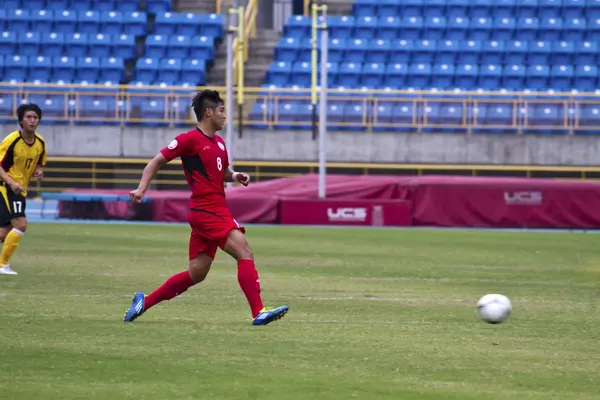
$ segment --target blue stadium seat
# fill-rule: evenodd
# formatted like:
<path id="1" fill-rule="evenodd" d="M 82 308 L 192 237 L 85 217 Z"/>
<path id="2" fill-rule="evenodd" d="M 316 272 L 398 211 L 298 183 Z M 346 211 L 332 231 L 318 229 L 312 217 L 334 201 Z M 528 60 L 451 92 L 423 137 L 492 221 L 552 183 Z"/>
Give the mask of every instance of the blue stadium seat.
<path id="1" fill-rule="evenodd" d="M 589 42 L 581 42 L 576 44 L 576 50 L 574 65 L 586 65 L 597 64 L 600 60 L 597 55 L 600 53 L 600 49 L 597 42 Z"/>
<path id="2" fill-rule="evenodd" d="M 518 8 L 516 0 L 496 0 L 493 5 L 493 9 L 492 13 L 494 17 L 499 18 L 511 18 L 515 16 Z"/>
<path id="3" fill-rule="evenodd" d="M 598 18 L 600 18 L 600 0 L 586 0 L 586 14 L 589 19 L 594 20 Z"/>
<path id="4" fill-rule="evenodd" d="M 447 11 L 446 4 L 446 0 L 429 0 L 424 2 L 424 14 L 426 17 L 435 16 L 445 15 Z"/>
<path id="5" fill-rule="evenodd" d="M 540 30 L 540 23 L 538 18 L 532 17 L 526 18 L 520 18 L 517 22 L 518 39 L 524 41 L 532 41 L 537 39 L 538 33 Z M 543 37 L 539 39 L 544 39 Z"/>
<path id="6" fill-rule="evenodd" d="M 425 39 L 415 41 L 414 51 L 411 57 L 411 63 L 425 63 L 430 64 L 433 62 L 436 51 L 436 42 L 432 40 Z"/>
<path id="7" fill-rule="evenodd" d="M 51 32 L 53 27 L 53 15 L 52 11 L 44 10 L 42 9 L 38 11 L 32 11 L 30 17 L 30 30 L 36 32 L 44 33 L 47 32 Z M 32 10 L 36 10 L 36 8 L 32 8 Z"/>
<path id="8" fill-rule="evenodd" d="M 343 61 L 344 54 L 347 48 L 346 41 L 342 39 L 330 39 L 328 46 L 328 61 L 338 63 Z M 310 57 L 307 59 L 310 60 Z"/>
<path id="9" fill-rule="evenodd" d="M 204 84 L 206 79 L 206 65 L 203 60 L 195 59 L 186 59 L 182 65 L 181 79 L 183 82 L 187 82 L 191 83 L 195 85 Z"/>
<path id="10" fill-rule="evenodd" d="M 448 24 L 446 34 L 446 38 L 452 40 L 465 40 L 468 34 L 470 25 L 470 21 L 467 16 L 461 15 L 456 16 L 452 17 L 448 20 Z"/>
<path id="11" fill-rule="evenodd" d="M 13 32 L 25 32 L 29 31 L 29 26 L 30 14 L 27 10 L 17 9 L 8 9 L 7 12 L 6 19 L 8 23 L 7 26 L 8 29 Z"/>
<path id="12" fill-rule="evenodd" d="M 128 59 L 132 59 L 136 58 L 137 49 L 134 36 L 125 34 L 114 36 L 113 41 L 112 57 L 113 56 L 117 58 Z"/>
<path id="13" fill-rule="evenodd" d="M 380 2 L 380 0 L 355 0 L 353 4 L 353 14 L 357 17 L 374 16 L 378 14 L 378 5 Z M 397 15 L 397 9 L 392 7 L 392 15 Z M 384 17 L 387 15 L 383 15 Z M 388 3 L 388 1 L 385 2 Z"/>
<path id="14" fill-rule="evenodd" d="M 156 14 L 162 12 L 170 11 L 172 8 L 171 0 L 147 0 L 146 3 L 146 9 L 148 13 L 152 14 Z"/>
<path id="15" fill-rule="evenodd" d="M 386 79 L 385 84 L 390 86 L 397 87 L 403 87 L 406 83 L 406 78 L 408 71 L 408 65 L 404 63 L 397 63 L 393 64 L 389 63 L 386 69 Z"/>
<path id="16" fill-rule="evenodd" d="M 445 17 L 439 16 L 431 16 L 425 18 L 424 24 L 425 32 L 423 38 L 431 40 L 440 40 L 444 37 L 447 26 L 447 22 Z"/>
<path id="17" fill-rule="evenodd" d="M 557 65 L 552 67 L 551 72 L 551 80 L 549 86 L 553 89 L 557 90 L 564 91 L 571 89 L 572 85 L 572 80 L 574 76 L 574 70 L 573 66 L 569 65 L 565 65 L 559 66 Z"/>
<path id="18" fill-rule="evenodd" d="M 279 39 L 278 45 L 276 49 L 275 56 L 276 61 L 284 61 L 293 62 L 299 58 L 300 38 L 288 37 Z"/>
<path id="19" fill-rule="evenodd" d="M 100 65 L 101 71 L 100 77 L 100 81 L 107 81 L 120 82 L 124 79 L 125 67 L 124 59 L 120 58 L 111 57 L 109 58 L 103 58 Z"/>
<path id="20" fill-rule="evenodd" d="M 513 41 L 508 41 L 505 45 L 505 62 L 512 65 L 517 64 L 525 65 L 528 56 L 529 50 L 528 41 L 515 40 Z"/>
<path id="21" fill-rule="evenodd" d="M 357 63 L 364 63 L 369 47 L 369 40 L 363 39 L 354 39 L 346 41 L 346 48 L 344 57 L 344 61 L 348 63 L 350 62 Z"/>
<path id="22" fill-rule="evenodd" d="M 124 24 L 123 19 L 123 14 L 118 11 L 101 11 L 100 18 L 102 33 L 112 35 L 117 35 L 122 33 Z"/>
<path id="23" fill-rule="evenodd" d="M 492 37 L 493 40 L 498 40 L 503 41 L 512 40 L 519 32 L 517 29 L 516 20 L 512 17 L 504 17 L 500 18 L 495 18 L 493 26 Z"/>
<path id="24" fill-rule="evenodd" d="M 202 36 L 197 36 L 192 39 L 190 50 L 190 54 L 197 58 L 208 60 L 214 60 L 214 42 L 212 37 Z"/>
<path id="25" fill-rule="evenodd" d="M 526 67 L 522 65 L 518 64 L 512 65 L 507 65 L 504 71 L 504 75 L 502 85 L 503 88 L 510 89 L 519 89 L 525 87 L 525 81 L 527 74 Z"/>
<path id="26" fill-rule="evenodd" d="M 47 7 L 58 11 L 61 10 L 69 9 L 76 12 L 85 11 L 92 9 L 94 9 L 94 4 L 92 0 L 81 0 L 70 2 L 66 0 L 48 0 L 53 3 L 52 7 L 49 6 Z"/>
<path id="27" fill-rule="evenodd" d="M 77 15 L 75 11 L 63 10 L 65 11 L 56 11 L 54 15 L 54 32 L 60 33 L 64 33 L 69 34 L 77 31 Z"/>
<path id="28" fill-rule="evenodd" d="M 563 29 L 563 20 L 560 18 L 549 17 L 551 18 L 542 18 L 539 27 L 538 39 L 552 42 L 561 40 L 562 36 Z"/>
<path id="29" fill-rule="evenodd" d="M 423 14 L 424 5 L 426 4 L 426 0 L 405 0 L 399 3 L 400 7 L 399 10 L 401 15 L 408 16 L 419 16 Z"/>
<path id="30" fill-rule="evenodd" d="M 95 57 L 109 57 L 112 51 L 113 45 L 112 39 L 111 35 L 100 33 L 95 35 L 91 35 L 89 39 L 89 55 Z"/>
<path id="31" fill-rule="evenodd" d="M 192 36 L 196 36 L 201 34 L 201 18 L 200 14 L 190 13 L 186 13 L 181 15 L 182 16 L 179 24 L 176 31 L 177 35 Z"/>
<path id="32" fill-rule="evenodd" d="M 538 0 L 521 0 L 518 7 L 516 17 L 520 18 L 533 17 L 538 16 Z M 545 17 L 545 15 L 540 15 L 540 17 Z"/>
<path id="33" fill-rule="evenodd" d="M 75 68 L 76 66 L 74 58 L 64 56 L 62 57 L 55 57 L 53 60 L 53 70 L 52 79 L 57 81 L 60 80 L 67 82 L 72 82 L 75 78 Z"/>
<path id="34" fill-rule="evenodd" d="M 502 41 L 493 40 L 488 42 L 484 42 L 482 46 L 481 63 L 484 64 L 500 64 L 504 63 L 504 53 L 505 43 Z"/>
<path id="35" fill-rule="evenodd" d="M 363 69 L 363 73 L 361 81 L 361 84 L 372 87 L 377 87 L 382 86 L 385 80 L 385 68 L 384 64 L 374 63 L 366 63 Z"/>
<path id="36" fill-rule="evenodd" d="M 548 88 L 549 83 L 550 71 L 549 67 L 546 65 L 531 65 L 527 70 L 527 77 L 526 84 L 528 88 L 535 90 L 542 90 Z"/>
<path id="37" fill-rule="evenodd" d="M 377 17 L 365 16 L 367 17 L 361 17 L 356 20 L 355 24 L 356 27 L 354 33 L 354 38 L 365 39 L 370 39 L 374 38 L 377 31 L 378 25 L 378 21 Z"/>
<path id="38" fill-rule="evenodd" d="M 168 84 L 172 85 L 181 79 L 182 61 L 181 59 L 164 59 L 160 61 L 159 68 L 159 74 L 158 79 L 163 82 L 167 82 Z"/>
<path id="39" fill-rule="evenodd" d="M 413 52 L 415 45 L 413 40 L 408 40 L 402 39 L 400 40 L 395 40 L 391 41 L 390 45 L 391 51 L 390 57 L 388 61 L 390 63 L 406 63 L 410 62 L 412 52 Z"/>
<path id="40" fill-rule="evenodd" d="M 332 16 L 327 18 L 327 24 L 329 28 L 331 36 L 337 38 L 345 39 L 349 39 L 353 37 L 355 26 L 355 18 L 351 16 Z"/>
<path id="41" fill-rule="evenodd" d="M 297 62 L 293 64 L 292 70 L 292 74 L 294 82 L 299 85 L 307 86 L 311 86 L 311 78 L 312 70 L 311 63 L 304 61 L 300 61 L 302 62 Z"/>
<path id="42" fill-rule="evenodd" d="M 482 19 L 480 18 L 488 19 L 493 16 L 491 14 L 493 11 L 493 6 L 496 2 L 493 0 L 471 0 L 469 6 L 469 15 L 474 19 Z M 483 38 L 479 40 L 488 40 Z"/>
<path id="43" fill-rule="evenodd" d="M 534 43 L 530 46 L 530 53 L 527 61 L 529 65 L 549 64 L 552 50 L 552 41 L 541 41 L 541 40 Z"/>
<path id="44" fill-rule="evenodd" d="M 455 73 L 455 85 L 460 88 L 473 88 L 477 87 L 478 82 L 479 68 L 477 64 L 462 64 L 457 67 Z"/>
<path id="45" fill-rule="evenodd" d="M 78 28 L 77 32 L 91 34 L 96 34 L 101 32 L 101 21 L 99 12 L 94 10 L 90 10 L 86 11 L 81 11 L 77 12 Z"/>
<path id="46" fill-rule="evenodd" d="M 563 0 L 563 6 L 561 14 L 567 19 L 574 18 L 583 18 L 586 13 L 586 4 L 585 0 Z"/>
<path id="47" fill-rule="evenodd" d="M 400 18 L 396 16 L 389 16 L 383 17 L 380 20 L 377 32 L 376 39 L 394 39 L 398 37 L 400 33 Z"/>
<path id="48" fill-rule="evenodd" d="M 53 57 L 57 57 L 63 55 L 64 49 L 64 34 L 57 33 L 51 32 L 53 33 L 45 33 L 41 34 L 40 40 L 40 44 L 41 54 L 47 56 Z"/>
<path id="49" fill-rule="evenodd" d="M 295 38 L 299 40 L 311 36 L 311 21 L 309 17 L 297 15 L 292 15 L 289 19 L 285 27 L 284 33 L 286 37 Z"/>
<path id="50" fill-rule="evenodd" d="M 84 57 L 88 55 L 88 34 L 72 33 L 70 34 L 65 34 L 65 55 L 72 57 Z"/>
<path id="51" fill-rule="evenodd" d="M 368 46 L 365 60 L 366 62 L 377 63 L 387 63 L 391 53 L 391 42 L 386 39 L 375 39 L 371 41 L 369 46 Z"/>
<path id="52" fill-rule="evenodd" d="M 165 56 L 168 44 L 167 37 L 162 35 L 152 35 L 147 37 L 145 47 L 145 51 L 144 53 L 146 57 L 151 58 L 161 58 Z"/>
<path id="53" fill-rule="evenodd" d="M 159 67 L 159 59 L 147 57 L 138 59 L 136 63 L 136 80 L 144 82 L 151 82 L 156 81 Z"/>
<path id="54" fill-rule="evenodd" d="M 451 64 L 439 64 L 434 66 L 432 72 L 432 79 L 431 86 L 440 89 L 448 89 L 454 86 L 454 82 L 455 70 L 455 66 Z"/>
<path id="55" fill-rule="evenodd" d="M 116 1 L 110 0 L 94 0 L 94 8 L 99 11 L 111 11 L 117 9 L 116 4 L 115 6 Z"/>
<path id="56" fill-rule="evenodd" d="M 27 71 L 29 67 L 27 57 L 17 55 L 13 56 L 7 56 L 4 61 L 4 80 L 11 80 L 13 79 L 17 81 L 22 82 L 27 78 Z"/>
<path id="57" fill-rule="evenodd" d="M 480 57 L 482 50 L 482 42 L 480 41 L 470 40 L 465 43 L 463 41 L 458 57 L 457 62 L 461 64 L 480 64 Z"/>
<path id="58" fill-rule="evenodd" d="M 178 58 L 183 59 L 188 57 L 192 41 L 191 38 L 192 37 L 179 35 L 180 36 L 171 36 L 168 40 L 167 48 L 166 53 L 166 57 L 171 58 Z"/>
<path id="59" fill-rule="evenodd" d="M 485 16 L 474 18 L 471 19 L 470 32 L 470 38 L 479 41 L 486 41 L 490 39 L 493 28 L 493 23 L 492 18 Z"/>
<path id="60" fill-rule="evenodd" d="M 18 54 L 24 56 L 34 56 L 40 53 L 39 49 L 40 43 L 40 34 L 36 32 L 24 32 L 19 34 L 18 39 L 19 45 Z"/>
<path id="61" fill-rule="evenodd" d="M 583 41 L 585 38 L 585 33 L 587 29 L 587 24 L 585 18 L 577 17 L 572 18 L 567 18 L 564 22 L 564 27 L 563 40 L 575 42 Z"/>
<path id="62" fill-rule="evenodd" d="M 123 16 L 124 33 L 137 37 L 146 35 L 147 29 L 147 14 L 143 12 L 135 11 L 130 12 L 125 12 Z"/>
<path id="63" fill-rule="evenodd" d="M 271 63 L 267 72 L 267 81 L 274 84 L 279 85 L 286 85 L 289 81 L 292 71 L 292 63 L 284 61 L 275 61 Z"/>
<path id="64" fill-rule="evenodd" d="M 29 74 L 28 79 L 31 80 L 35 79 L 44 82 L 46 82 L 50 80 L 51 73 L 52 69 L 52 63 L 50 57 L 39 56 L 35 57 L 29 57 Z"/>
<path id="65" fill-rule="evenodd" d="M 347 87 L 354 87 L 358 86 L 361 79 L 362 71 L 362 64 L 358 63 L 343 63 L 339 66 L 338 79 L 337 83 L 342 86 Z"/>
<path id="66" fill-rule="evenodd" d="M 431 64 L 427 63 L 421 63 L 417 64 L 413 64 L 409 65 L 408 72 L 409 86 L 417 89 L 424 89 L 430 87 L 430 81 L 432 70 Z"/>
<path id="67" fill-rule="evenodd" d="M 590 89 L 594 89 L 597 87 L 598 79 L 598 69 L 597 65 L 577 65 L 575 68 L 574 80 L 573 85 L 574 88 L 583 91 L 590 91 Z"/>
<path id="68" fill-rule="evenodd" d="M 419 16 L 404 16 L 400 22 L 400 36 L 404 39 L 414 39 L 412 40 L 420 39 L 421 34 L 420 33 L 423 28 L 423 18 Z"/>
<path id="69" fill-rule="evenodd" d="M 201 28 L 200 29 L 200 35 L 209 37 L 218 38 L 222 38 L 224 29 L 224 18 L 222 14 L 202 14 L 200 17 Z"/>
<path id="70" fill-rule="evenodd" d="M 100 73 L 100 62 L 98 58 L 92 57 L 87 57 L 83 58 L 76 58 L 76 73 L 75 80 L 81 81 L 94 82 L 98 80 Z"/>
<path id="71" fill-rule="evenodd" d="M 174 35 L 178 29 L 178 26 L 182 24 L 182 14 L 178 13 L 170 12 L 159 12 L 156 16 L 154 27 L 154 33 L 157 35 Z"/>
<path id="72" fill-rule="evenodd" d="M 438 51 L 435 58 L 436 63 L 443 64 L 455 64 L 457 61 L 457 57 L 460 50 L 459 46 L 458 41 L 454 40 L 446 40 L 439 43 Z"/>
<path id="73" fill-rule="evenodd" d="M 559 65 L 572 64 L 575 52 L 575 46 L 574 42 L 563 41 L 559 42 L 552 43 L 551 64 L 555 65 Z"/>

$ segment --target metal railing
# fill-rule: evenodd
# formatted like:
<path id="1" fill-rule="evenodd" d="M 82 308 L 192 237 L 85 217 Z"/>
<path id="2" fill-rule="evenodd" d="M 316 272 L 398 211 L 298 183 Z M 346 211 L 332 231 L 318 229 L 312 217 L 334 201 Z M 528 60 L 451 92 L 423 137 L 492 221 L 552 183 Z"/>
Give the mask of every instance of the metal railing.
<path id="1" fill-rule="evenodd" d="M 404 130 L 420 132 L 453 130 L 459 132 L 470 133 L 502 131 L 520 134 L 541 131 L 574 134 L 600 130 L 600 95 L 580 93 L 534 93 L 393 91 L 375 90 L 366 91 L 328 90 L 328 129 L 369 131 Z M 127 125 L 136 124 L 175 126 L 196 123 L 188 104 L 198 88 L 143 86 L 44 85 L 22 84 L 9 86 L 0 84 L 0 96 L 8 106 L 0 107 L 0 119 L 14 121 L 17 106 L 23 102 L 38 102 L 44 111 L 44 120 L 67 124 L 86 123 Z M 242 125 L 262 129 L 311 129 L 313 108 L 310 89 L 272 89 L 244 87 L 236 89 L 236 96 L 244 98 L 246 106 L 241 117 Z M 226 97 L 225 87 L 217 89 Z"/>

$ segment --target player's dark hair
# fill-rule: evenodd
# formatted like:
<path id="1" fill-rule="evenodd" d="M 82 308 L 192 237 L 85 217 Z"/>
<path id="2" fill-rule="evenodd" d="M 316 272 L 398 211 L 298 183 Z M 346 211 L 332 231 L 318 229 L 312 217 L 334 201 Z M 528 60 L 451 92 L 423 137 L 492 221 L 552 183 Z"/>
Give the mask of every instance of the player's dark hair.
<path id="1" fill-rule="evenodd" d="M 208 89 L 196 94 L 192 101 L 192 107 L 199 122 L 201 120 L 204 118 L 204 113 L 206 109 L 214 109 L 218 106 L 224 103 L 219 94 L 217 90 L 208 90 Z"/>
<path id="2" fill-rule="evenodd" d="M 22 105 L 18 107 L 17 112 L 18 121 L 20 126 L 22 127 L 21 121 L 22 121 L 25 115 L 28 111 L 32 111 L 36 113 L 37 114 L 40 121 L 41 121 L 42 117 L 42 111 L 40 107 L 36 104 L 23 104 Z"/>

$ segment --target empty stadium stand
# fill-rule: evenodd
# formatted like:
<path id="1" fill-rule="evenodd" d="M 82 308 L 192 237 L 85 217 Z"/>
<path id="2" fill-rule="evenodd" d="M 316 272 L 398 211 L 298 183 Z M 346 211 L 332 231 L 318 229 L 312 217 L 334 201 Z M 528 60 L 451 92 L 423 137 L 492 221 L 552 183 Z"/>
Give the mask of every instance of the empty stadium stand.
<path id="1" fill-rule="evenodd" d="M 328 80 L 331 95 L 328 115 L 333 128 L 412 131 L 416 130 L 492 132 L 534 131 L 538 132 L 597 131 L 589 128 L 597 123 L 600 110 L 597 94 L 600 33 L 600 0 L 355 0 L 352 15 L 326 17 L 329 29 Z M 305 121 L 312 109 L 306 91 L 311 82 L 311 17 L 296 15 L 289 19 L 266 77 L 263 93 L 270 93 L 277 101 L 260 101 L 255 104 L 250 117 L 252 121 L 282 121 L 275 128 L 310 127 Z M 480 93 L 473 98 L 468 92 Z M 256 123 L 257 127 L 269 125 Z"/>
<path id="2" fill-rule="evenodd" d="M 122 119 L 121 113 L 126 113 L 131 121 L 138 120 L 152 124 L 160 108 L 160 120 L 165 113 L 178 113 L 177 99 L 166 99 L 163 90 L 158 97 L 144 94 L 151 91 L 147 86 L 179 86 L 186 88 L 204 84 L 206 80 L 206 70 L 213 59 L 215 43 L 223 37 L 223 15 L 173 12 L 171 0 L 146 0 L 144 9 L 140 9 L 140 2 L 133 0 L 35 0 L 29 3 L 22 0 L 0 0 L 0 81 L 6 83 L 0 87 L 0 111 L 3 119 L 13 119 L 15 105 L 27 101 L 36 101 L 43 106 L 49 121 L 62 122 L 76 115 L 79 122 L 95 123 L 114 122 Z M 131 89 L 119 90 L 119 84 L 129 84 Z M 136 97 L 130 98 L 127 93 L 134 93 Z M 33 88 L 22 83 L 35 84 Z M 164 108 L 168 102 L 171 109 Z"/>

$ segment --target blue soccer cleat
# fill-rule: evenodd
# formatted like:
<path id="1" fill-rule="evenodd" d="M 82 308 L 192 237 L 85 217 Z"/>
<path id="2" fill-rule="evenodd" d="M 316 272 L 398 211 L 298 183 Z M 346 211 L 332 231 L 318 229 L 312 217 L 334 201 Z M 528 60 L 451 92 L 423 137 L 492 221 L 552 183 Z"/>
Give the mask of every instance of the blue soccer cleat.
<path id="1" fill-rule="evenodd" d="M 125 312 L 124 322 L 132 322 L 144 313 L 145 301 L 145 296 L 143 292 L 136 292 L 133 298 L 131 307 Z"/>
<path id="2" fill-rule="evenodd" d="M 263 308 L 257 317 L 253 321 L 253 325 L 257 326 L 258 325 L 266 325 L 274 321 L 281 319 L 288 311 L 289 307 L 287 306 L 282 306 L 274 309 Z"/>

